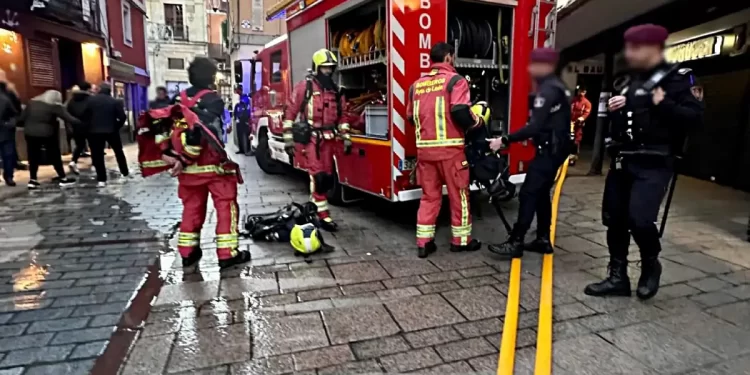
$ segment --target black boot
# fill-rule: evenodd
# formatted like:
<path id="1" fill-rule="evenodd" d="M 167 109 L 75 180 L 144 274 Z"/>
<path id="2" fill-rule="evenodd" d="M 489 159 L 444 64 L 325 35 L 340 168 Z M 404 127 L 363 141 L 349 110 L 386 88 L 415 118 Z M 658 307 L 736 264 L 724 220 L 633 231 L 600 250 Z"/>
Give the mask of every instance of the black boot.
<path id="1" fill-rule="evenodd" d="M 536 253 L 545 254 L 552 254 L 554 251 L 553 247 L 548 237 L 549 236 L 539 236 L 533 241 L 524 245 L 525 250 Z"/>
<path id="2" fill-rule="evenodd" d="M 631 296 L 632 294 L 630 283 L 627 273 L 627 261 L 619 259 L 611 259 L 608 269 L 609 276 L 601 282 L 590 284 L 585 288 L 584 293 L 590 296 Z"/>
<path id="3" fill-rule="evenodd" d="M 638 283 L 636 294 L 641 300 L 647 300 L 655 296 L 659 290 L 660 278 L 662 271 L 662 267 L 657 257 L 642 259 L 642 268 L 640 277 Z"/>
<path id="4" fill-rule="evenodd" d="M 251 260 L 251 254 L 247 251 L 238 251 L 237 255 L 232 258 L 227 259 L 219 260 L 219 265 L 220 269 L 224 269 L 232 266 L 240 264 L 245 263 Z"/>
<path id="5" fill-rule="evenodd" d="M 433 241 L 429 241 L 424 247 L 418 247 L 418 257 L 421 258 L 425 258 L 436 251 L 437 249 L 435 244 Z"/>
<path id="6" fill-rule="evenodd" d="M 501 244 L 496 245 L 492 244 L 487 247 L 491 252 L 504 257 L 511 258 L 521 258 L 523 255 L 523 251 L 524 247 L 522 239 L 512 236 L 510 236 L 506 241 Z"/>
<path id="7" fill-rule="evenodd" d="M 320 220 L 320 227 L 324 230 L 330 232 L 335 232 L 338 230 L 338 226 L 330 217 L 326 217 L 326 218 Z"/>
<path id="8" fill-rule="evenodd" d="M 480 250 L 482 246 L 481 242 L 475 239 L 473 239 L 466 245 L 459 245 L 451 244 L 450 249 L 451 252 L 471 252 Z"/>
<path id="9" fill-rule="evenodd" d="M 202 251 L 200 247 L 197 247 L 192 251 L 188 257 L 184 258 L 182 258 L 182 263 L 183 267 L 190 267 L 198 263 L 199 261 L 202 257 Z"/>

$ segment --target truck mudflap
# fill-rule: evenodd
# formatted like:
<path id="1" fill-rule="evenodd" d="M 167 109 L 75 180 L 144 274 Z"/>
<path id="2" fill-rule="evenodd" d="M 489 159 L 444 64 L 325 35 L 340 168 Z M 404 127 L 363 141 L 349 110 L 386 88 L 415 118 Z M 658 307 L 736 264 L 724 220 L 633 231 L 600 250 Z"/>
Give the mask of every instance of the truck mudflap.
<path id="1" fill-rule="evenodd" d="M 422 193 L 422 188 L 417 188 L 415 189 L 411 189 L 399 191 L 397 195 L 395 195 L 393 201 L 396 202 L 402 202 L 421 199 Z M 515 185 L 520 186 L 524 182 L 526 174 L 518 174 L 516 175 L 510 176 L 509 181 Z M 470 187 L 470 191 L 476 191 L 480 190 L 479 186 L 473 183 Z M 447 190 L 446 186 L 443 186 L 443 195 L 447 195 Z"/>

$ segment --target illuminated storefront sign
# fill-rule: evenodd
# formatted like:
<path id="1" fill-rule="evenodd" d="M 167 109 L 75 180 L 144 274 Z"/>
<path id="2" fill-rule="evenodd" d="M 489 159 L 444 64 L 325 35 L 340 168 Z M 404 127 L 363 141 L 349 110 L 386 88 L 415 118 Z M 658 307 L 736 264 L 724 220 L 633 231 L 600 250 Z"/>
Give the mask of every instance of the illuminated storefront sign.
<path id="1" fill-rule="evenodd" d="M 715 35 L 667 47 L 665 52 L 667 61 L 674 63 L 689 61 L 707 58 L 721 55 L 724 50 L 725 45 L 731 46 L 734 43 L 735 35 Z"/>

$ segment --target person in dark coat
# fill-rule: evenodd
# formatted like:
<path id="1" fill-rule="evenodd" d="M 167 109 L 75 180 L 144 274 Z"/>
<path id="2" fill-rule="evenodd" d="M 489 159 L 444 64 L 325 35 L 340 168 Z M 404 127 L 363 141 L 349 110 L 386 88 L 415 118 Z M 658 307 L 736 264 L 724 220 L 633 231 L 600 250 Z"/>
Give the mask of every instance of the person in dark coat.
<path id="1" fill-rule="evenodd" d="M 149 109 L 156 109 L 168 107 L 170 105 L 171 105 L 167 90 L 164 86 L 160 86 L 156 88 L 156 99 L 149 103 Z"/>
<path id="2" fill-rule="evenodd" d="M 91 95 L 90 94 L 91 85 L 86 82 L 81 82 L 78 86 L 74 86 L 71 90 L 71 97 L 66 106 L 67 111 L 74 117 L 82 119 L 88 101 Z M 82 123 L 78 123 L 78 125 L 70 124 L 70 128 L 72 132 L 72 138 L 75 143 L 75 147 L 69 167 L 70 171 L 77 175 L 81 173 L 76 165 L 80 157 L 84 154 L 86 147 L 86 130 Z"/>
<path id="3" fill-rule="evenodd" d="M 2 160 L 3 178 L 7 186 L 15 186 L 14 177 L 14 171 L 17 165 L 17 156 L 15 139 L 16 129 L 16 119 L 20 114 L 22 109 L 13 85 L 8 81 L 4 71 L 0 68 L 0 157 Z"/>
<path id="4" fill-rule="evenodd" d="M 30 179 L 28 185 L 28 189 L 37 189 L 40 185 L 37 178 L 38 168 L 44 157 L 52 164 L 58 175 L 56 179 L 62 187 L 74 184 L 76 180 L 67 178 L 63 166 L 59 142 L 60 119 L 73 124 L 80 124 L 79 120 L 69 114 L 62 104 L 62 94 L 55 90 L 48 90 L 31 100 L 17 121 L 17 126 L 24 128 L 25 137 L 29 162 Z"/>
<path id="5" fill-rule="evenodd" d="M 92 159 L 97 175 L 98 187 L 106 187 L 107 173 L 104 157 L 106 143 L 110 146 L 115 154 L 119 169 L 123 177 L 127 177 L 129 172 L 119 132 L 127 120 L 122 101 L 113 98 L 111 94 L 111 86 L 104 81 L 99 87 L 97 94 L 90 97 L 85 107 L 82 120 L 87 131 L 92 155 Z"/>

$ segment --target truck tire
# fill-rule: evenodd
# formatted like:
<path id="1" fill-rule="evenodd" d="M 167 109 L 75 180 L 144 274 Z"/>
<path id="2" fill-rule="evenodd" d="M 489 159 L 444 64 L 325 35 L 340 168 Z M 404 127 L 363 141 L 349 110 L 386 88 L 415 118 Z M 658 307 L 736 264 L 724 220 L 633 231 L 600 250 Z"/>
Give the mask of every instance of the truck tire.
<path id="1" fill-rule="evenodd" d="M 280 163 L 272 159 L 270 149 L 268 143 L 268 138 L 267 129 L 261 129 L 259 132 L 259 142 L 255 157 L 258 165 L 265 173 L 273 175 L 284 173 L 283 163 Z"/>
<path id="2" fill-rule="evenodd" d="M 326 197 L 327 201 L 331 204 L 337 206 L 344 206 L 345 204 L 343 198 L 344 190 L 348 188 L 340 183 L 338 174 L 334 166 L 333 179 L 333 187 L 327 192 Z"/>

